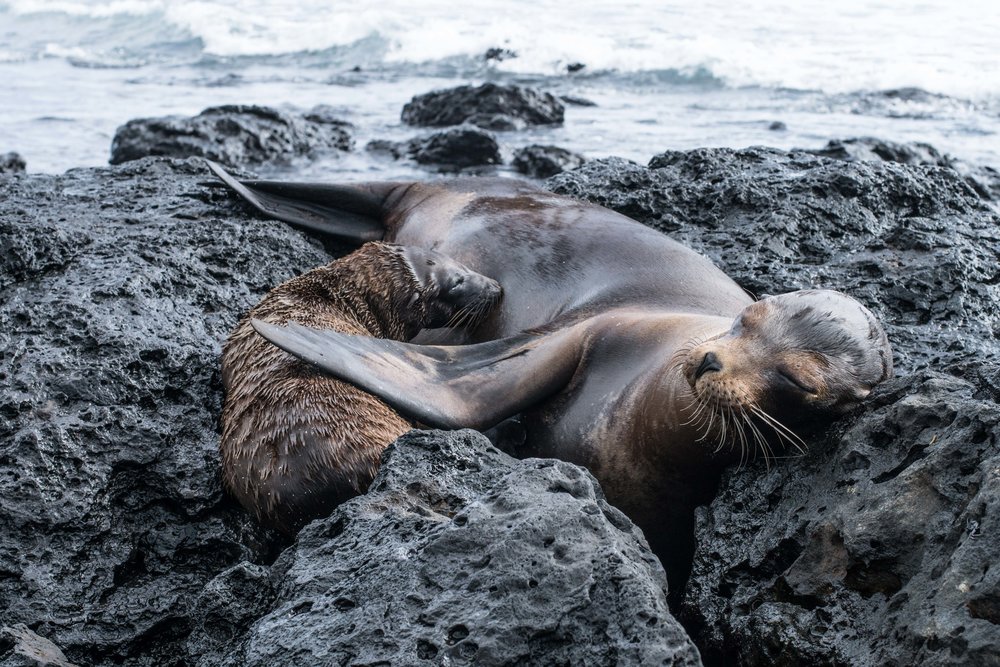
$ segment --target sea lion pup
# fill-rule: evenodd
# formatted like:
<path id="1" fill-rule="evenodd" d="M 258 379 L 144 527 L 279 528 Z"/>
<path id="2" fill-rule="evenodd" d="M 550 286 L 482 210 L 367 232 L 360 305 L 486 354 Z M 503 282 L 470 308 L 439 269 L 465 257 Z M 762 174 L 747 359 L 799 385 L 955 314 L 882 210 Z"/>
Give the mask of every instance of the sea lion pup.
<path id="1" fill-rule="evenodd" d="M 673 596 L 680 592 L 693 542 L 693 507 L 710 499 L 722 467 L 748 457 L 750 447 L 778 447 L 799 415 L 831 414 L 856 401 L 891 374 L 892 356 L 883 330 L 865 307 L 845 295 L 824 290 L 795 293 L 756 301 L 709 260 L 659 232 L 606 208 L 554 194 L 512 179 L 455 179 L 431 183 L 371 183 L 336 185 L 236 180 L 215 164 L 213 171 L 230 187 L 266 215 L 318 233 L 359 242 L 372 237 L 437 249 L 504 285 L 504 302 L 469 333 L 474 345 L 455 347 L 418 346 L 260 324 L 271 341 L 378 395 L 401 411 L 428 425 L 485 427 L 519 414 L 524 441 L 513 451 L 519 455 L 552 456 L 584 465 L 598 478 L 609 499 L 641 527 L 666 568 Z"/>
<path id="2" fill-rule="evenodd" d="M 309 520 L 326 514 L 342 501 L 365 491 L 375 474 L 383 448 L 412 427 L 410 423 L 374 396 L 322 373 L 272 346 L 249 326 L 251 317 L 279 325 L 294 321 L 319 329 L 408 341 L 422 328 L 475 322 L 497 302 L 501 293 L 497 282 L 475 273 L 436 251 L 371 242 L 350 255 L 292 279 L 274 288 L 242 319 L 225 344 L 221 363 L 226 394 L 221 421 L 222 478 L 227 489 L 261 521 L 292 535 Z"/>

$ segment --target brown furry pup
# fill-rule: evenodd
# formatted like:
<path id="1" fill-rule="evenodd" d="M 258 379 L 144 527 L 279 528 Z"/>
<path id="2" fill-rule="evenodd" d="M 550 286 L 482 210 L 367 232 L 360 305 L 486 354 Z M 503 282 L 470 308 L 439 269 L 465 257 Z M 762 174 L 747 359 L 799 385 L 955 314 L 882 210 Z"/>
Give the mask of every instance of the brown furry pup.
<path id="1" fill-rule="evenodd" d="M 310 520 L 329 513 L 338 503 L 365 491 L 376 473 L 381 453 L 391 442 L 411 428 L 411 424 L 379 399 L 351 385 L 327 375 L 272 345 L 252 329 L 251 318 L 282 325 L 290 321 L 339 332 L 406 341 L 424 328 L 476 322 L 498 302 L 501 292 L 499 284 L 434 251 L 374 242 L 345 257 L 274 287 L 241 321 L 225 343 L 221 364 L 226 396 L 222 414 L 222 479 L 227 489 L 262 522 L 292 535 Z"/>

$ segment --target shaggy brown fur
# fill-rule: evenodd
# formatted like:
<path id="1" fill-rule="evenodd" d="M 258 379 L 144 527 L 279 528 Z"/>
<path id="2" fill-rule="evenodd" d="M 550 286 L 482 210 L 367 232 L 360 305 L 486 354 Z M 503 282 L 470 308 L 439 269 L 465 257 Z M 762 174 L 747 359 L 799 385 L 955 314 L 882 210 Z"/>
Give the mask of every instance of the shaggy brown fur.
<path id="1" fill-rule="evenodd" d="M 411 424 L 377 398 L 353 386 L 330 377 L 270 344 L 251 327 L 251 317 L 284 326 L 290 320 L 309 326 L 374 337 L 408 340 L 428 323 L 429 311 L 442 308 L 438 285 L 422 285 L 404 253 L 420 253 L 421 262 L 440 270 L 424 251 L 376 242 L 368 244 L 350 255 L 288 281 L 275 288 L 241 320 L 224 345 L 222 368 L 226 397 L 222 415 L 222 479 L 227 489 L 262 522 L 293 534 L 309 520 L 327 514 L 339 503 L 365 491 L 376 473 L 381 453 L 387 445 L 411 428 Z M 472 273 L 494 292 L 473 305 L 484 311 L 495 302 L 500 290 L 495 282 Z M 453 263 L 460 271 L 471 272 Z"/>

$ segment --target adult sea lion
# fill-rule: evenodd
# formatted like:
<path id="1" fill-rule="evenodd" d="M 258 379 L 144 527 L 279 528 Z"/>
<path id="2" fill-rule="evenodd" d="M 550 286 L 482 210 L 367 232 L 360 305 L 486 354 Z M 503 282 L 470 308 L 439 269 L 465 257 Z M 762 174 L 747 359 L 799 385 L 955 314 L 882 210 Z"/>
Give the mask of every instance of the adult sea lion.
<path id="1" fill-rule="evenodd" d="M 497 283 L 432 250 L 371 242 L 348 256 L 294 278 L 274 288 L 242 319 L 225 344 L 221 363 L 226 395 L 222 415 L 222 478 L 227 489 L 262 522 L 293 534 L 307 521 L 330 512 L 340 502 L 366 490 L 376 472 L 381 453 L 387 445 L 411 428 L 410 423 L 374 396 L 323 373 L 274 347 L 254 332 L 249 320 L 279 324 L 298 322 L 318 329 L 409 341 L 421 328 L 475 320 L 495 304 L 501 293 Z"/>
<path id="2" fill-rule="evenodd" d="M 215 173 L 264 214 L 321 233 L 358 240 L 374 237 L 440 250 L 504 285 L 504 302 L 470 332 L 475 345 L 455 347 L 418 346 L 254 323 L 270 341 L 334 374 L 378 394 L 397 409 L 430 426 L 485 428 L 520 414 L 524 441 L 517 454 L 557 457 L 587 466 L 600 481 L 608 497 L 640 526 L 665 565 L 675 595 L 683 581 L 693 544 L 691 509 L 711 497 L 721 467 L 746 456 L 746 446 L 771 447 L 783 438 L 794 440 L 791 423 L 795 417 L 838 410 L 860 399 L 892 373 L 891 351 L 882 328 L 868 310 L 846 295 L 829 291 L 796 292 L 756 301 L 707 259 L 658 232 L 608 209 L 556 195 L 510 179 L 457 179 L 433 183 L 297 184 L 262 181 L 238 182 L 215 165 Z"/>

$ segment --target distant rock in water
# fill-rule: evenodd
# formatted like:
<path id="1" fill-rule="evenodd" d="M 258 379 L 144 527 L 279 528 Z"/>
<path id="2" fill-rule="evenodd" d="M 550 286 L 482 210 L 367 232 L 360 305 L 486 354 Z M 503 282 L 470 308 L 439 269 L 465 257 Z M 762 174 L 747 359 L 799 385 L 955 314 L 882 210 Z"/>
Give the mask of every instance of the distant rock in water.
<path id="1" fill-rule="evenodd" d="M 421 164 L 446 166 L 460 169 L 477 166 L 495 165 L 502 163 L 498 143 L 493 135 L 474 127 L 457 127 L 410 140 L 405 142 L 394 142 L 382 140 L 371 141 L 366 147 L 366 151 L 387 153 L 395 159 L 408 157 Z"/>
<path id="2" fill-rule="evenodd" d="M 498 47 L 494 47 L 487 50 L 484 55 L 484 60 L 491 61 L 495 61 L 499 62 L 510 59 L 517 58 L 518 56 L 517 52 L 510 49 Z"/>
<path id="3" fill-rule="evenodd" d="M 785 122 L 779 121 L 773 121 L 768 125 L 768 129 L 772 131 L 787 131 L 787 126 Z"/>
<path id="4" fill-rule="evenodd" d="M 577 168 L 587 160 L 581 155 L 556 146 L 535 144 L 521 148 L 515 152 L 512 164 L 516 170 L 523 174 L 536 178 L 547 178 L 563 171 Z"/>
<path id="5" fill-rule="evenodd" d="M 467 123 L 491 130 L 507 130 L 520 129 L 530 125 L 557 125 L 563 123 L 565 107 L 553 94 L 522 86 L 487 83 L 478 87 L 464 86 L 436 91 L 416 96 L 404 106 L 401 117 L 403 122 L 413 126 L 443 127 Z"/>
<path id="6" fill-rule="evenodd" d="M 24 172 L 26 169 L 26 162 L 22 156 L 16 152 L 10 152 L 5 154 L 0 155 L 0 174 L 8 174 Z"/>
<path id="7" fill-rule="evenodd" d="M 575 73 L 581 71 L 586 68 L 586 64 L 578 62 L 574 62 L 566 65 L 566 71 L 569 73 Z"/>
<path id="8" fill-rule="evenodd" d="M 352 149 L 351 124 L 334 118 L 330 108 L 321 106 L 305 113 L 289 113 L 262 106 L 229 105 L 209 108 L 194 117 L 173 116 L 132 120 L 118 128 L 112 143 L 110 164 L 118 164 L 146 156 L 188 157 L 204 157 L 232 166 L 287 162 L 295 158 L 334 150 L 347 151 Z"/>
<path id="9" fill-rule="evenodd" d="M 566 95 L 563 95 L 558 98 L 563 102 L 571 106 L 590 107 L 596 107 L 597 103 L 589 99 L 583 97 Z"/>

